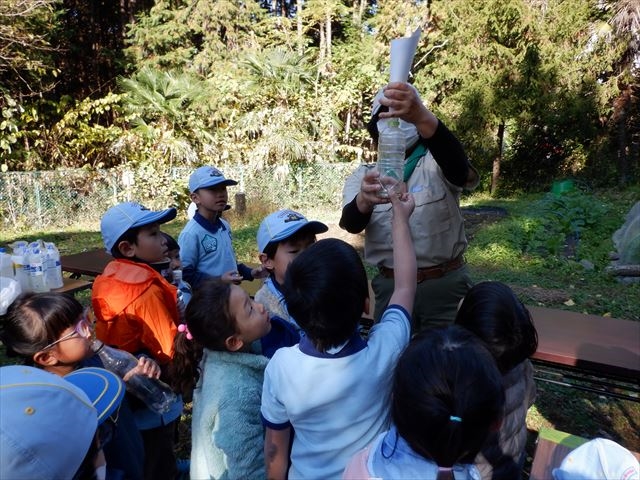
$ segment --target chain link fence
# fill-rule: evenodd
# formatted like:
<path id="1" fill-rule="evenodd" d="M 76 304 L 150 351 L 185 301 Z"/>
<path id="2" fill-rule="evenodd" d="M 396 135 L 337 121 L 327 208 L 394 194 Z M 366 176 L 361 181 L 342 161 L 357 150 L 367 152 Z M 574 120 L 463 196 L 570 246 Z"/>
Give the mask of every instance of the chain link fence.
<path id="1" fill-rule="evenodd" d="M 0 172 L 0 225 L 4 233 L 32 230 L 41 230 L 98 224 L 101 216 L 111 206 L 122 201 L 133 200 L 138 201 L 153 209 L 165 208 L 170 205 L 177 207 L 179 211 L 185 212 L 189 201 L 187 182 L 193 168 L 172 168 L 160 169 L 147 167 L 134 170 L 123 168 L 109 170 L 88 170 L 82 169 L 27 172 Z M 231 187 L 229 196 L 232 203 L 235 194 L 242 191 L 245 195 L 248 208 L 255 204 L 277 208 L 291 208 L 303 211 L 307 215 L 320 211 L 336 212 L 340 209 L 342 187 L 347 176 L 357 167 L 357 163 L 318 163 L 314 164 L 270 166 L 259 170 L 245 165 L 219 164 L 225 176 L 239 182 L 238 187 Z"/>

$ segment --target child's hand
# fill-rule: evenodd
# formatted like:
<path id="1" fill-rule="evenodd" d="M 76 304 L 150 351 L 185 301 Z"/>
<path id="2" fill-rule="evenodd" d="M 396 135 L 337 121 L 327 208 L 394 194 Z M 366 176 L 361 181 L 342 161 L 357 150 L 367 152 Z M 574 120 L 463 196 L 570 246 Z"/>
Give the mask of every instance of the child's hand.
<path id="1" fill-rule="evenodd" d="M 159 378 L 161 371 L 160 367 L 155 361 L 148 357 L 143 356 L 138 359 L 138 365 L 125 374 L 123 379 L 125 382 L 134 375 L 138 374 L 141 375 L 153 378 Z"/>
<path id="2" fill-rule="evenodd" d="M 269 275 L 269 271 L 261 265 L 251 270 L 251 274 L 254 279 L 260 279 L 267 278 Z"/>
<path id="3" fill-rule="evenodd" d="M 242 282 L 242 277 L 238 272 L 234 270 L 234 271 L 225 272 L 221 277 L 221 280 L 226 283 L 232 283 L 238 285 Z"/>
<path id="4" fill-rule="evenodd" d="M 415 207 L 415 201 L 413 196 L 408 193 L 405 192 L 401 193 L 395 193 L 390 195 L 392 206 L 393 216 L 394 218 L 408 220 L 412 213 Z"/>

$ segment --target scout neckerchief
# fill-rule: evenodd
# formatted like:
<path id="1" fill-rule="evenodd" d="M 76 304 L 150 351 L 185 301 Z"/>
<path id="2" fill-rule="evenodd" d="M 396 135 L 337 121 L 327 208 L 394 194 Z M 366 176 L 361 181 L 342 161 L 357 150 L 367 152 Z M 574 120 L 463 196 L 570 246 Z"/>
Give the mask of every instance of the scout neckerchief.
<path id="1" fill-rule="evenodd" d="M 424 155 L 427 150 L 425 144 L 419 143 L 414 149 L 409 156 L 405 161 L 404 168 L 404 182 L 407 182 L 412 174 L 417 164 L 419 159 Z"/>

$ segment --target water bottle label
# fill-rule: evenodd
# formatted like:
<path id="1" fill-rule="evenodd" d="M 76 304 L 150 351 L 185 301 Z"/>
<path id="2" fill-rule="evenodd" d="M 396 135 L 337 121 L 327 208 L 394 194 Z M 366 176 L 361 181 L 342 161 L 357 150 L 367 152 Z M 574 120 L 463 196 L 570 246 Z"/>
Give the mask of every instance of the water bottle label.
<path id="1" fill-rule="evenodd" d="M 43 268 L 42 264 L 31 264 L 30 267 L 30 274 L 33 276 L 39 275 L 43 275 Z"/>

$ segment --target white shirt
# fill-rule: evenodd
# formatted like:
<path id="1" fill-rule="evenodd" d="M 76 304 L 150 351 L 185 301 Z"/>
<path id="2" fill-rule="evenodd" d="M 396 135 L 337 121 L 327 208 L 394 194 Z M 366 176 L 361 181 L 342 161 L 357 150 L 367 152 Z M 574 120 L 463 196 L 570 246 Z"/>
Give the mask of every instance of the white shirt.
<path id="1" fill-rule="evenodd" d="M 387 429 L 389 425 L 390 396 L 395 366 L 410 337 L 410 316 L 402 307 L 392 305 L 387 308 L 379 324 L 375 325 L 370 332 L 368 342 L 364 342 L 356 333 L 341 351 L 332 355 L 317 351 L 306 337 L 302 338 L 299 345 L 278 350 L 266 367 L 262 398 L 261 415 L 266 426 L 277 429 L 293 426 L 295 433 L 292 450 L 289 478 L 328 479 L 340 477 L 350 457 L 374 440 L 379 433 Z"/>

